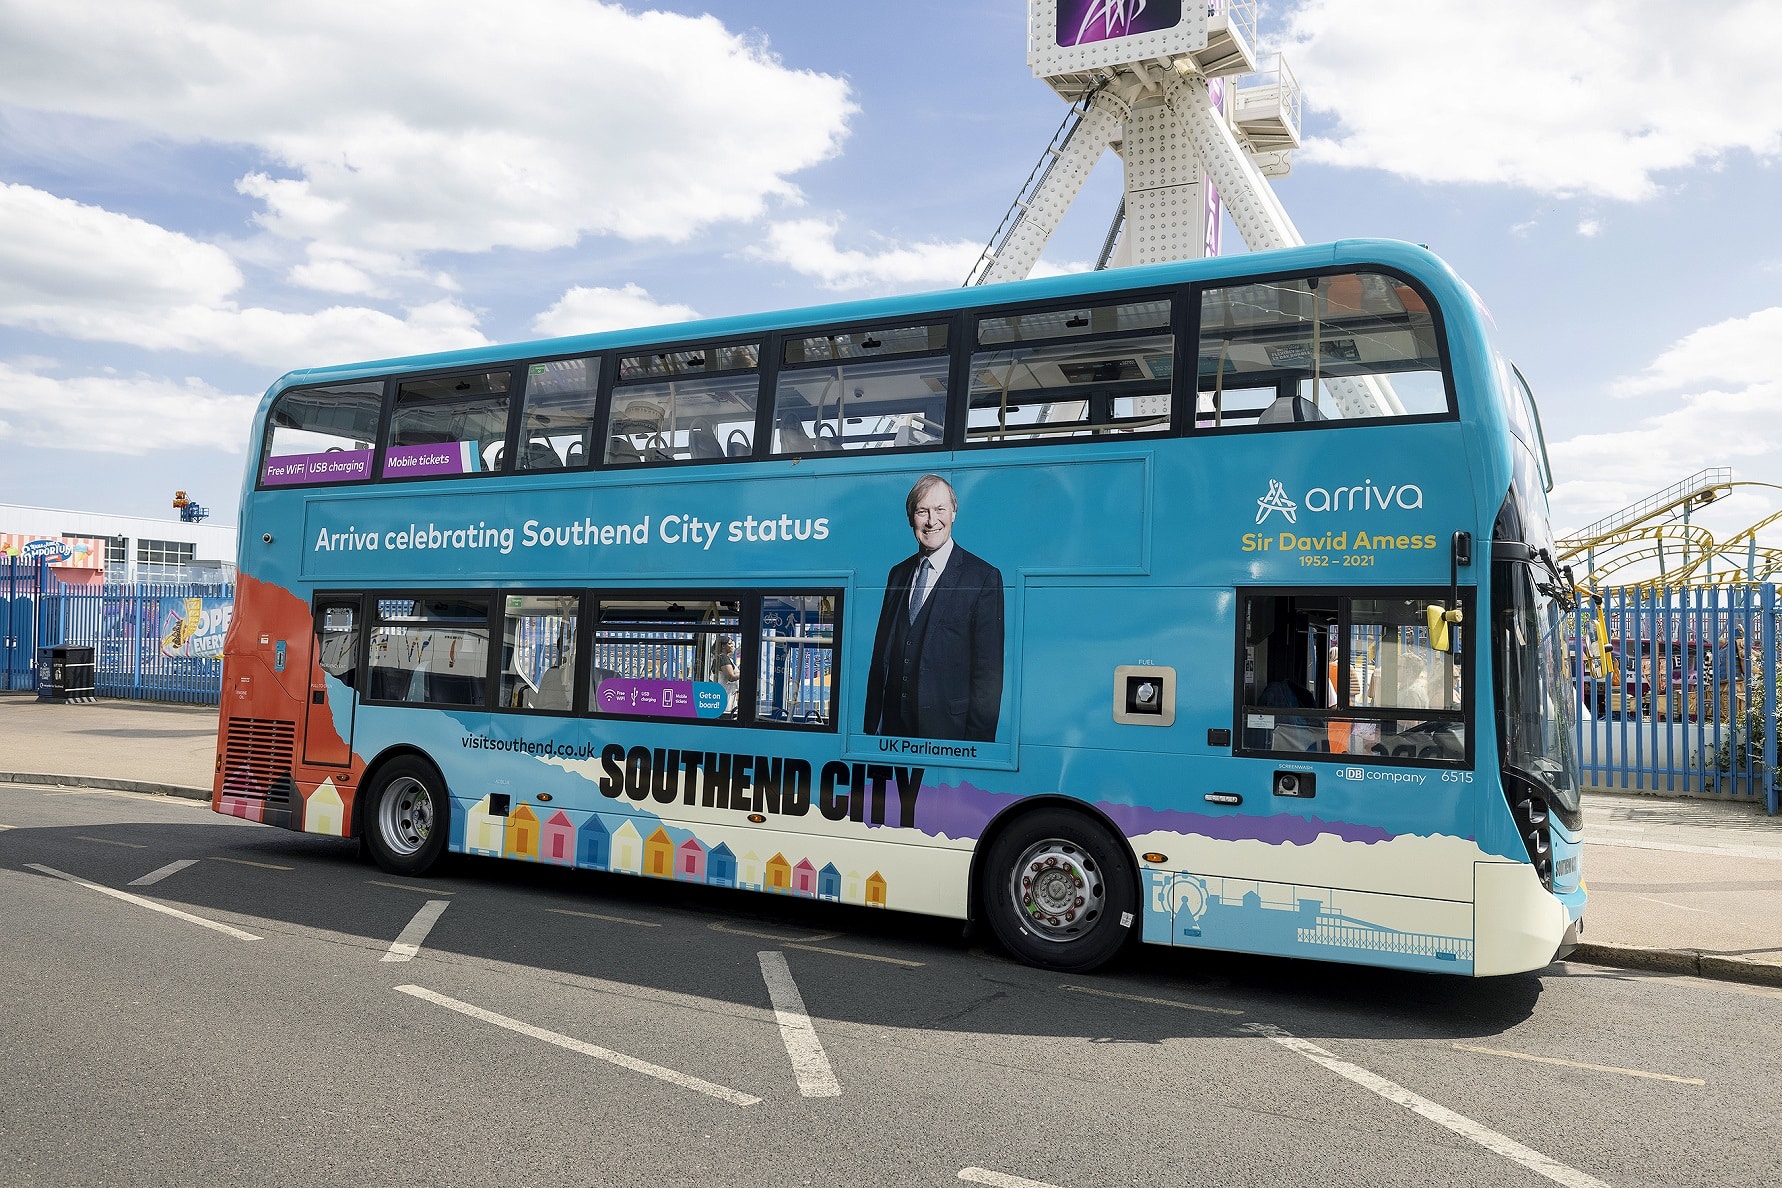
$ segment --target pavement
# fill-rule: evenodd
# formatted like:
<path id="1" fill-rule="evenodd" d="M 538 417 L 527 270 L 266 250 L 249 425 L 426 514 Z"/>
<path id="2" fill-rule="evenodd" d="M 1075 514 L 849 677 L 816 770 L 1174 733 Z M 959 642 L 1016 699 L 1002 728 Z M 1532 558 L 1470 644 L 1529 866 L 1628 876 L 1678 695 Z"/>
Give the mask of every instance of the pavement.
<path id="1" fill-rule="evenodd" d="M 1588 792 L 1585 797 L 1585 879 L 1590 898 L 1583 937 L 1571 960 L 1782 987 L 1782 816 L 1769 817 L 1761 803 Z M 85 704 L 41 703 L 32 694 L 0 693 L 0 782 L 92 787 L 209 799 L 218 713 L 215 708 L 104 700 Z"/>

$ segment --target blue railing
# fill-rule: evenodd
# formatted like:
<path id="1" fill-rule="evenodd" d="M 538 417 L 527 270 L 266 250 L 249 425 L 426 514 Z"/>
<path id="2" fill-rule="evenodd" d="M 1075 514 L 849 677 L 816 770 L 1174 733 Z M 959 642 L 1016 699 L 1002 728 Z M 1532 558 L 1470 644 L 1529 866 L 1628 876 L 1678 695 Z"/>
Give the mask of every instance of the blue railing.
<path id="1" fill-rule="evenodd" d="M 222 671 L 220 637 L 234 593 L 233 585 L 132 583 L 95 586 L 65 586 L 35 563 L 0 563 L 0 623 L 7 626 L 0 654 L 0 679 L 9 690 L 36 689 L 35 659 L 38 649 L 63 645 L 94 648 L 96 695 L 106 697 L 202 704 L 219 703 Z"/>
<path id="2" fill-rule="evenodd" d="M 1580 703 L 1577 742 L 1585 788 L 1762 800 L 1776 814 L 1782 779 L 1777 763 L 1778 662 L 1782 636 L 1776 585 L 1755 585 L 1608 590 L 1598 600 L 1584 599 L 1574 616 L 1571 652 Z"/>

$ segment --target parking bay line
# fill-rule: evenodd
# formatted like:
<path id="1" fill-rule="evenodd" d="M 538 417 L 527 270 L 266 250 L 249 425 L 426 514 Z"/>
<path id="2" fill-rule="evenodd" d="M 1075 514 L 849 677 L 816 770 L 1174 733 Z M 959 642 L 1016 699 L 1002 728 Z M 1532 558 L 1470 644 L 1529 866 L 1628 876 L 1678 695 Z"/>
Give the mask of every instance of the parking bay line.
<path id="1" fill-rule="evenodd" d="M 196 864 L 196 860 L 175 860 L 130 882 L 128 886 L 146 886 L 154 884 L 171 875 Z"/>
<path id="2" fill-rule="evenodd" d="M 643 920 L 611 915 L 556 908 L 546 910 L 552 913 L 646 927 L 662 927 L 659 922 Z"/>
<path id="3" fill-rule="evenodd" d="M 802 997 L 792 977 L 784 955 L 777 951 L 760 951 L 758 957 L 781 1034 L 803 1097 L 840 1097 L 841 1088 L 806 1010 Z"/>
<path id="4" fill-rule="evenodd" d="M 1053 1185 L 1013 1175 L 975 1167 L 960 1170 L 958 1180 L 988 1185 L 994 1188 L 1057 1188 Z"/>
<path id="5" fill-rule="evenodd" d="M 392 944 L 388 952 L 381 958 L 381 962 L 408 962 L 415 956 L 440 917 L 449 905 L 449 900 L 433 899 L 427 901 L 417 912 Z"/>
<path id="6" fill-rule="evenodd" d="M 295 869 L 294 867 L 218 855 L 208 855 L 207 860 L 217 861 L 265 869 L 289 872 Z"/>
<path id="7" fill-rule="evenodd" d="M 1060 989 L 1076 992 L 1155 1005 L 1160 1005 L 1201 1012 L 1234 1016 L 1245 1014 L 1242 1010 L 1216 1007 L 1161 998 L 1117 992 L 1103 989 L 1067 983 L 1060 985 Z"/>
<path id="8" fill-rule="evenodd" d="M 27 864 L 29 868 L 120 900 L 180 919 L 247 941 L 259 941 L 260 937 L 235 927 L 178 910 L 141 897 L 97 884 L 40 864 Z"/>
<path id="9" fill-rule="evenodd" d="M 1696 1086 L 1705 1086 L 1706 1080 L 1614 1066 L 1609 1066 L 1460 1043 L 1452 1043 L 1452 1047 L 1458 1050 L 1486 1054 L 1591 1071 L 1607 1072 L 1647 1079 L 1654 1079 Z"/>
<path id="10" fill-rule="evenodd" d="M 368 879 L 364 881 L 369 885 L 373 885 L 416 892 L 431 895 L 452 895 L 456 892 L 451 890 L 429 888 L 407 883 L 390 882 L 381 880 Z"/>
<path id="11" fill-rule="evenodd" d="M 922 968 L 925 963 L 918 961 L 796 942 L 783 942 L 783 947 L 896 965 L 909 968 Z"/>
<path id="12" fill-rule="evenodd" d="M 762 1099 L 673 1070 L 509 1018 L 415 985 L 395 986 L 398 991 L 459 1013 L 550 1044 L 573 1051 L 740 1106 L 759 1104 Z"/>
<path id="13" fill-rule="evenodd" d="M 103 844 L 142 849 L 149 848 L 147 845 L 85 835 L 75 835 L 77 839 Z"/>
<path id="14" fill-rule="evenodd" d="M 1261 1023 L 1246 1023 L 1245 1029 L 1299 1054 L 1305 1058 L 1345 1078 L 1534 1172 L 1569 1188 L 1609 1188 L 1602 1181 L 1570 1167 L 1363 1068 L 1338 1058 L 1331 1053 L 1272 1025 Z"/>

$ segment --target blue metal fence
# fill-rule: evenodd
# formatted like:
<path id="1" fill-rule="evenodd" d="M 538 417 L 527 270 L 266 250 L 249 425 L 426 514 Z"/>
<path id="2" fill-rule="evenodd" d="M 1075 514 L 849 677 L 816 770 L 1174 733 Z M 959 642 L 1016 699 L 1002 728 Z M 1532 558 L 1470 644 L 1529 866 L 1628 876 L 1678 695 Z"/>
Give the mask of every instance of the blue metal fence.
<path id="1" fill-rule="evenodd" d="M 1776 585 L 1611 590 L 1580 605 L 1573 621 L 1572 658 L 1581 704 L 1577 740 L 1586 788 L 1761 800 L 1776 814 L 1782 779 L 1777 764 L 1778 661 L 1782 638 Z"/>
<path id="2" fill-rule="evenodd" d="M 36 689 L 35 655 L 40 648 L 64 645 L 93 647 L 95 654 L 95 691 L 97 696 L 214 705 L 220 701 L 222 663 L 216 643 L 233 600 L 233 585 L 163 584 L 145 583 L 68 586 L 57 581 L 37 564 L 0 565 L 0 624 L 8 624 L 0 667 L 5 689 Z"/>

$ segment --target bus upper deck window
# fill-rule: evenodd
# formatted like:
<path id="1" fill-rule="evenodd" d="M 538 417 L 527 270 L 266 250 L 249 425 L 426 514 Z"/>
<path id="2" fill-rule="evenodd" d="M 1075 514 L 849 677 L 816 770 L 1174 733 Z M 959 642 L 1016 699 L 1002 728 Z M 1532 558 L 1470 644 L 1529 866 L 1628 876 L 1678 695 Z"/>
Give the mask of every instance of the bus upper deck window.
<path id="1" fill-rule="evenodd" d="M 586 467 L 592 463 L 600 360 L 597 356 L 534 363 L 528 370 L 522 410 L 520 444 L 515 460 L 516 470 L 543 470 Z"/>
<path id="2" fill-rule="evenodd" d="M 875 327 L 787 338 L 774 399 L 774 453 L 790 455 L 833 451 L 939 446 L 944 438 L 949 376 L 948 326 L 943 323 L 903 327 Z"/>
<path id="3" fill-rule="evenodd" d="M 990 445 L 1021 439 L 1102 438 L 1170 430 L 1175 338 L 1171 330 L 1171 301 L 1159 299 L 1100 305 L 1073 305 L 981 318 L 977 328 L 978 349 L 971 358 L 967 443 Z"/>
<path id="4" fill-rule="evenodd" d="M 260 484 L 267 487 L 366 480 L 371 477 L 371 465 L 383 390 L 381 380 L 285 392 L 278 397 L 270 413 L 260 459 Z"/>
<path id="5" fill-rule="evenodd" d="M 696 348 L 620 357 L 603 449 L 605 464 L 616 465 L 751 457 L 759 384 L 759 344 L 722 344 Z"/>
<path id="6" fill-rule="evenodd" d="M 505 456 L 510 379 L 507 371 L 416 378 L 401 382 L 397 389 L 383 464 L 383 478 L 444 477 L 511 468 Z"/>
<path id="7" fill-rule="evenodd" d="M 1200 429 L 1240 429 L 1320 424 L 1361 419 L 1443 415 L 1451 412 L 1435 321 L 1426 298 L 1402 280 L 1381 273 L 1359 272 L 1252 282 L 1204 291 L 1201 301 L 1196 424 Z"/>

